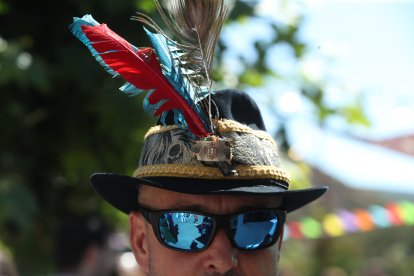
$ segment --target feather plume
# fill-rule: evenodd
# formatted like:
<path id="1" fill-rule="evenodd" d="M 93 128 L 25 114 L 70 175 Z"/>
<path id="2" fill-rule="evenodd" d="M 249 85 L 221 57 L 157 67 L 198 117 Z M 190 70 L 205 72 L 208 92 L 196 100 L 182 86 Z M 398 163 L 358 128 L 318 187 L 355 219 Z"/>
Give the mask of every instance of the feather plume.
<path id="1" fill-rule="evenodd" d="M 90 51 L 92 55 L 105 70 L 110 74 L 115 77 L 119 76 L 119 74 L 106 64 L 100 56 L 100 54 L 92 47 L 91 43 L 84 33 L 82 27 L 83 26 L 98 26 L 99 24 L 89 13 L 81 18 L 75 17 L 73 19 L 73 23 L 68 27 L 71 31 L 81 42 L 85 44 Z M 145 91 L 145 90 L 140 89 L 131 84 L 127 82 L 122 86 L 120 88 L 121 91 L 130 96 L 134 96 L 139 94 Z M 134 49 L 135 52 L 139 49 L 132 45 L 130 46 Z"/>
<path id="2" fill-rule="evenodd" d="M 80 39 L 88 48 L 92 54 L 105 69 L 114 76 L 120 75 L 129 83 L 123 86 L 124 90 L 130 91 L 136 88 L 148 92 L 145 105 L 156 116 L 160 115 L 164 112 L 177 109 L 181 111 L 189 130 L 195 135 L 199 137 L 203 137 L 208 136 L 210 130 L 205 125 L 194 108 L 198 105 L 191 101 L 191 97 L 184 98 L 183 93 L 186 91 L 176 91 L 170 83 L 164 76 L 162 72 L 155 53 L 153 49 L 147 48 L 139 49 L 128 42 L 107 27 L 106 24 L 100 24 L 85 17 L 81 19 L 74 17 L 74 22 L 71 26 L 72 33 Z"/>
<path id="3" fill-rule="evenodd" d="M 155 0 L 158 10 L 167 26 L 178 39 L 181 43 L 176 43 L 176 47 L 182 52 L 178 60 L 180 68 L 185 71 L 193 86 L 211 86 L 210 78 L 215 48 L 221 28 L 227 16 L 227 7 L 223 5 L 223 0 L 173 0 L 163 1 L 165 9 L 162 6 L 159 0 Z M 152 20 L 148 17 L 142 14 L 138 14 L 134 19 L 140 21 L 153 29 L 157 32 L 165 35 L 161 28 Z"/>
<path id="4" fill-rule="evenodd" d="M 176 65 L 176 61 L 172 58 L 180 55 L 180 50 L 176 47 L 175 43 L 169 40 L 163 35 L 153 33 L 144 28 L 157 54 L 158 59 L 160 63 L 163 74 L 174 88 L 180 93 L 187 102 L 197 113 L 204 125 L 206 129 L 211 129 L 206 118 L 204 111 L 199 104 L 200 100 L 205 97 L 207 91 L 201 91 L 202 87 L 193 87 L 183 75 L 180 68 Z"/>

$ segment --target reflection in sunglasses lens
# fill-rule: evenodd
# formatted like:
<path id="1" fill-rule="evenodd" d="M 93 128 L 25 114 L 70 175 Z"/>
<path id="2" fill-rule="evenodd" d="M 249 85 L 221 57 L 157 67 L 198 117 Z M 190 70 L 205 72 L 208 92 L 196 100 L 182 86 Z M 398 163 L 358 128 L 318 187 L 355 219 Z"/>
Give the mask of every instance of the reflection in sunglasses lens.
<path id="1" fill-rule="evenodd" d="M 169 247 L 190 251 L 196 251 L 205 248 L 210 241 L 213 229 L 213 218 L 199 214 L 186 212 L 165 212 L 159 219 L 159 231 L 162 239 Z M 229 232 L 237 247 L 248 250 L 265 247 L 273 242 L 278 223 L 278 217 L 273 211 L 254 211 L 248 212 L 231 217 L 229 224 Z"/>
<path id="2" fill-rule="evenodd" d="M 238 247 L 246 249 L 253 249 L 267 246 L 273 242 L 275 232 L 277 227 L 278 221 L 277 215 L 272 212 L 268 211 L 254 211 L 238 215 L 234 218 L 231 223 L 231 227 L 234 240 Z"/>
<path id="3" fill-rule="evenodd" d="M 162 238 L 166 244 L 174 248 L 189 250 L 198 250 L 204 248 L 209 241 L 213 226 L 211 218 L 202 215 L 183 212 L 172 212 L 170 213 L 165 213 L 159 220 L 159 230 Z"/>

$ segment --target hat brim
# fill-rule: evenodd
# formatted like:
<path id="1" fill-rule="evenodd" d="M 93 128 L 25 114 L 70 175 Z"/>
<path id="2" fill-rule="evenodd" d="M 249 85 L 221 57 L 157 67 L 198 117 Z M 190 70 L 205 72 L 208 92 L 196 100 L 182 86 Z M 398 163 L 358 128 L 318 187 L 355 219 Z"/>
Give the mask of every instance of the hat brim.
<path id="1" fill-rule="evenodd" d="M 324 194 L 328 189 L 328 187 L 319 187 L 297 190 L 288 190 L 274 180 L 267 179 L 241 180 L 220 180 L 198 179 L 162 177 L 146 178 L 138 178 L 112 173 L 96 173 L 91 176 L 90 181 L 97 193 L 104 199 L 117 209 L 127 214 L 132 211 L 137 210 L 138 204 L 138 185 L 145 185 L 188 194 L 220 194 L 243 195 L 253 195 L 280 196 L 282 200 L 281 208 L 289 212 L 291 212 L 315 200 Z"/>

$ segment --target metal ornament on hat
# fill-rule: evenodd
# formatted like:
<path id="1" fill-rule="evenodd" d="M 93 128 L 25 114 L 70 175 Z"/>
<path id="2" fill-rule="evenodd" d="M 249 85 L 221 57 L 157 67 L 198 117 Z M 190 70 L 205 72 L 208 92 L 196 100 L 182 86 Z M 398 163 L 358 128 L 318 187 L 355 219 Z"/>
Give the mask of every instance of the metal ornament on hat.
<path id="1" fill-rule="evenodd" d="M 221 28 L 227 16 L 227 9 L 222 0 L 175 0 L 163 1 L 163 6 L 159 1 L 155 0 L 156 6 L 168 28 L 182 43 L 179 43 L 169 38 L 162 29 L 147 15 L 139 13 L 133 19 L 145 24 L 149 28 L 155 30 L 154 33 L 143 27 L 150 40 L 153 48 L 139 48 L 132 45 L 110 29 L 105 24 L 101 24 L 94 20 L 91 15 L 86 15 L 81 18 L 75 18 L 70 27 L 71 32 L 82 42 L 86 45 L 94 57 L 111 75 L 123 77 L 127 82 L 119 90 L 131 96 L 146 93 L 144 101 L 144 109 L 151 114 L 160 117 L 160 122 L 164 124 L 168 112 L 173 112 L 175 125 L 188 130 L 194 137 L 193 149 L 195 158 L 207 165 L 216 165 L 224 175 L 237 175 L 232 159 L 232 141 L 221 136 L 213 122 L 212 113 L 211 87 L 212 83 L 210 78 L 215 48 Z"/>
<path id="2" fill-rule="evenodd" d="M 231 139 L 226 138 L 214 135 L 211 135 L 202 140 L 198 140 L 193 142 L 193 151 L 197 159 L 207 165 L 212 165 L 217 164 L 217 165 L 225 176 L 226 175 L 237 176 L 237 172 L 235 168 L 235 163 L 232 163 L 233 148 Z"/>

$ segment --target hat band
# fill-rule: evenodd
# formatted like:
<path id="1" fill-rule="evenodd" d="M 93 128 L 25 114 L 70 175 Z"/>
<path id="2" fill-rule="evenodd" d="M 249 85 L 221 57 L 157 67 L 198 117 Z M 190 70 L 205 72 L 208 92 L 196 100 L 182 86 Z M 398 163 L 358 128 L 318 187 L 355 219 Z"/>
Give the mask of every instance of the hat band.
<path id="1" fill-rule="evenodd" d="M 224 176 L 222 172 L 216 167 L 198 166 L 193 166 L 178 164 L 159 164 L 155 165 L 151 165 L 138 167 L 134 173 L 134 177 L 180 177 L 204 179 L 274 179 L 286 182 L 289 187 L 290 179 L 287 174 L 283 169 L 272 166 L 246 166 L 240 165 L 236 167 L 238 176 Z"/>
<path id="2" fill-rule="evenodd" d="M 238 122 L 226 119 L 214 119 L 214 125 L 216 126 L 219 133 L 237 132 L 242 133 L 247 133 L 255 135 L 256 137 L 270 141 L 277 147 L 277 146 L 271 135 L 264 131 L 260 130 L 254 130 L 245 125 Z M 166 126 L 162 125 L 156 125 L 158 126 L 151 127 L 144 136 L 145 141 L 149 136 L 178 129 L 181 128 L 177 125 L 170 125 Z"/>

